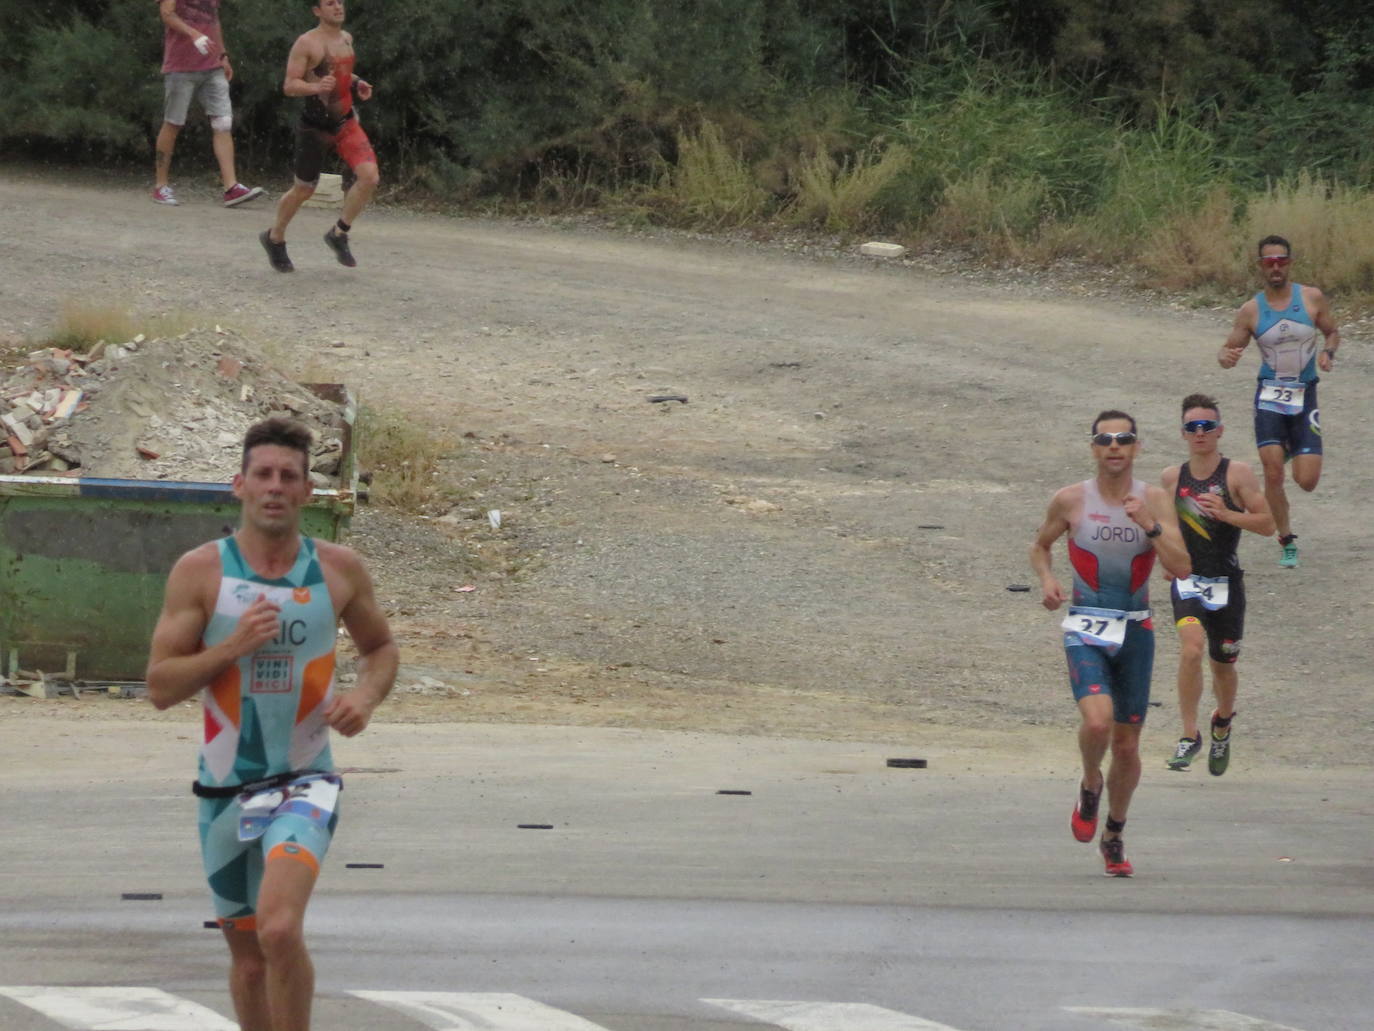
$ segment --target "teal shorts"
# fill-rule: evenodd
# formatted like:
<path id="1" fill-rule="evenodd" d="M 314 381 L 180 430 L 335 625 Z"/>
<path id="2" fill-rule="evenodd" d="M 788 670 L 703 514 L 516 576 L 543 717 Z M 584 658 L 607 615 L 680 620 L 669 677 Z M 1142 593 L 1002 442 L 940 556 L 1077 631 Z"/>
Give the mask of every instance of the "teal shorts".
<path id="1" fill-rule="evenodd" d="M 1142 725 L 1148 710 L 1154 653 L 1154 634 L 1152 622 L 1146 620 L 1128 622 L 1124 643 L 1115 655 L 1109 655 L 1104 648 L 1085 644 L 1073 633 L 1065 633 L 1064 640 L 1070 683 L 1075 701 L 1098 695 L 1109 695 L 1113 701 L 1115 722 L 1133 725 Z"/>
<path id="2" fill-rule="evenodd" d="M 200 798 L 199 803 L 199 827 L 203 863 L 216 914 L 222 927 L 246 930 L 254 930 L 258 895 L 266 862 L 280 858 L 295 859 L 311 867 L 317 875 L 330 845 L 338 820 L 337 806 L 324 823 L 297 812 L 284 812 L 274 817 L 259 839 L 240 842 L 238 834 L 241 809 L 235 797 L 223 798 Z"/>

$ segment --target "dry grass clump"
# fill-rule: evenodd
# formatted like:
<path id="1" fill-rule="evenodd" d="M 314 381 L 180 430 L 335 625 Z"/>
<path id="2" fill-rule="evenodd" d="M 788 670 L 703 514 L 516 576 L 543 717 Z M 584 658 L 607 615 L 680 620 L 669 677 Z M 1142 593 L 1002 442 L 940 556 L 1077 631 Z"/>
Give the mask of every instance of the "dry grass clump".
<path id="1" fill-rule="evenodd" d="M 1226 187 L 1217 187 L 1198 210 L 1174 215 L 1151 234 L 1141 249 L 1139 260 L 1151 283 L 1167 289 L 1194 289 L 1206 286 L 1218 286 L 1230 291 L 1244 290 L 1249 283 L 1244 229 L 1236 222 L 1234 197 Z"/>
<path id="2" fill-rule="evenodd" d="M 150 338 L 175 336 L 202 325 L 213 324 L 203 319 L 198 321 L 188 312 L 171 312 L 153 316 L 147 316 L 136 313 L 126 305 L 116 302 L 96 300 L 70 300 L 63 305 L 56 325 L 38 347 L 56 347 L 83 352 L 101 340 L 114 343 L 130 340 L 141 333 Z"/>
<path id="3" fill-rule="evenodd" d="M 678 133 L 678 162 L 665 168 L 645 197 L 648 202 L 667 211 L 671 218 L 710 228 L 734 227 L 761 220 L 769 208 L 770 196 L 762 187 L 740 149 L 727 143 L 721 127 L 705 120 L 697 131 Z"/>
<path id="4" fill-rule="evenodd" d="M 1303 172 L 1296 180 L 1271 185 L 1264 193 L 1249 199 L 1242 222 L 1247 258 L 1252 258 L 1257 241 L 1270 233 L 1283 236 L 1293 244 L 1296 278 L 1320 287 L 1328 293 L 1367 297 L 1374 294 L 1374 194 Z"/>
<path id="5" fill-rule="evenodd" d="M 879 216 L 878 198 L 910 167 L 911 154 L 904 146 L 872 147 L 837 161 L 826 149 L 818 147 L 802 162 L 796 173 L 795 196 L 785 216 L 792 222 L 819 225 L 830 231 L 854 231 L 872 225 Z"/>
<path id="6" fill-rule="evenodd" d="M 1043 180 L 1034 177 L 1018 179 L 998 179 L 985 169 L 979 169 L 947 185 L 939 205 L 927 223 L 927 231 L 937 239 L 963 245 L 972 245 L 991 256 L 1002 258 L 1019 256 L 1034 242 L 1048 203 L 1047 189 Z"/>
<path id="7" fill-rule="evenodd" d="M 356 423 L 356 460 L 359 468 L 371 474 L 370 499 L 375 504 L 414 514 L 430 514 L 447 511 L 455 499 L 455 489 L 442 473 L 441 464 L 454 450 L 457 444 L 451 438 L 397 411 L 362 405 L 359 410 Z"/>

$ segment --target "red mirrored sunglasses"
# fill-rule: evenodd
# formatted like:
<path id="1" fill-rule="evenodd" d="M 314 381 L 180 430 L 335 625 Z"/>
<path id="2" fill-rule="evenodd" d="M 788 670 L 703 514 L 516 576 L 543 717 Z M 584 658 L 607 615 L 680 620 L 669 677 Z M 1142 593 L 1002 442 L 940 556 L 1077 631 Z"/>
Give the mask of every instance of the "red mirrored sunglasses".
<path id="1" fill-rule="evenodd" d="M 1259 258 L 1259 262 L 1263 267 L 1270 268 L 1278 267 L 1279 268 L 1287 267 L 1291 262 L 1291 256 L 1277 255 L 1275 256 L 1263 256 Z"/>

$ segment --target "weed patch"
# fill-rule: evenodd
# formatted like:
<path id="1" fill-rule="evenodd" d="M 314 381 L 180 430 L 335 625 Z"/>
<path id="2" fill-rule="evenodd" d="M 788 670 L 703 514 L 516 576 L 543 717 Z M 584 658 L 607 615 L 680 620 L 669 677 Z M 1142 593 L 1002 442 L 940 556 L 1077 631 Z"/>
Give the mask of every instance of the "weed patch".
<path id="1" fill-rule="evenodd" d="M 371 475 L 370 497 L 373 503 L 413 514 L 439 514 L 448 510 L 457 498 L 457 490 L 443 473 L 442 465 L 456 448 L 456 443 L 446 435 L 422 425 L 398 411 L 362 405 L 358 413 L 356 453 L 359 467 Z"/>

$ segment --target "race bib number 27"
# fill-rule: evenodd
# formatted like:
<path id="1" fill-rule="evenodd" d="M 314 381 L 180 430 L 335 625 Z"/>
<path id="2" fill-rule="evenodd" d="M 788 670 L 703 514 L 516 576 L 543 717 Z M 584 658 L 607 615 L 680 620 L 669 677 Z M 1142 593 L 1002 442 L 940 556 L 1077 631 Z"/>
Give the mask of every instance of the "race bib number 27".
<path id="1" fill-rule="evenodd" d="M 1128 617 L 1126 613 L 1099 609 L 1079 609 L 1071 608 L 1061 624 L 1064 630 L 1075 635 L 1085 644 L 1104 648 L 1113 655 L 1124 643 Z"/>

